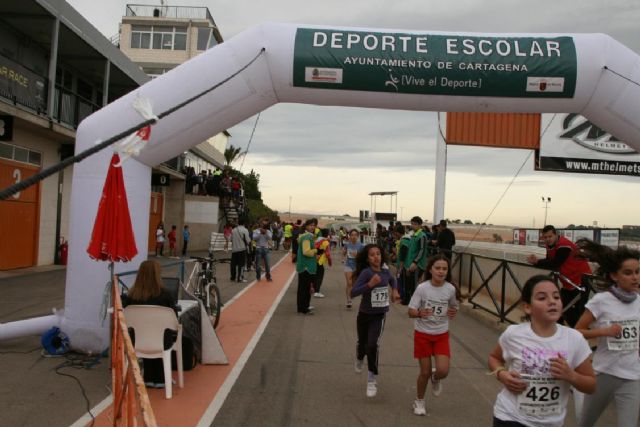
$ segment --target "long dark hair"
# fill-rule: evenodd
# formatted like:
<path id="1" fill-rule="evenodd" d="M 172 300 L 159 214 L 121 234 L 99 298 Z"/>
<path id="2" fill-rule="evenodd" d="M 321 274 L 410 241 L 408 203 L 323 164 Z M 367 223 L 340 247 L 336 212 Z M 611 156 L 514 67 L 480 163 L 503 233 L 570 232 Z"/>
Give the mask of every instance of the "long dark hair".
<path id="1" fill-rule="evenodd" d="M 377 244 L 367 244 L 359 251 L 356 257 L 356 270 L 354 274 L 354 281 L 363 270 L 369 267 L 368 258 L 368 253 L 370 249 L 375 248 L 379 248 L 381 255 L 381 265 L 387 262 L 387 255 L 383 247 Z"/>
<path id="2" fill-rule="evenodd" d="M 610 274 L 615 273 L 621 269 L 624 262 L 630 259 L 640 259 L 640 251 L 629 248 L 626 246 L 621 246 L 615 249 L 602 245 L 585 238 L 576 241 L 577 251 L 576 256 L 597 263 L 598 267 L 595 272 L 597 277 L 591 281 L 593 286 L 597 288 L 607 288 L 614 284 Z"/>

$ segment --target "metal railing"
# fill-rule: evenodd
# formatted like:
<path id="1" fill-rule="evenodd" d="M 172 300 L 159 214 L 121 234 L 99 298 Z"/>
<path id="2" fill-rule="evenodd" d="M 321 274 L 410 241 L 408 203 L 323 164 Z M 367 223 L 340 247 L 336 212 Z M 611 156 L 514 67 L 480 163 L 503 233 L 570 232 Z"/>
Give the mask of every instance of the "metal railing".
<path id="1" fill-rule="evenodd" d="M 214 24 L 214 21 L 207 7 L 172 6 L 161 6 L 133 4 L 126 5 L 126 17 L 149 17 L 179 19 L 196 19 L 207 20 Z"/>
<path id="2" fill-rule="evenodd" d="M 518 308 L 523 285 L 522 274 L 517 273 L 513 268 L 525 269 L 529 272 L 524 275 L 525 280 L 541 269 L 526 263 L 485 256 L 472 253 L 453 251 L 452 273 L 457 271 L 457 280 L 461 289 L 466 289 L 468 294 L 467 301 L 475 309 L 480 309 L 498 318 L 500 322 L 516 323 L 518 322 L 507 317 Z M 486 295 L 490 304 L 487 304 L 487 298 L 482 298 Z M 547 273 L 553 277 L 553 273 Z"/>

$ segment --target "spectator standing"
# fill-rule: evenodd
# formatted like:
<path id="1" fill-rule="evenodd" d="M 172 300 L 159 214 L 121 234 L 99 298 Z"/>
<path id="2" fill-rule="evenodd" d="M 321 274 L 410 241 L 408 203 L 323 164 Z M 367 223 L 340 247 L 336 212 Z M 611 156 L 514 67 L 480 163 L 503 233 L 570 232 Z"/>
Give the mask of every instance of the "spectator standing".
<path id="1" fill-rule="evenodd" d="M 318 250 L 316 278 L 314 285 L 315 293 L 312 295 L 317 298 L 323 298 L 326 296 L 320 292 L 324 276 L 325 269 L 325 265 L 332 266 L 331 251 L 331 243 L 328 237 L 329 233 L 329 229 L 324 229 L 321 231 L 322 235 L 315 241 L 315 248 Z"/>
<path id="2" fill-rule="evenodd" d="M 176 237 L 177 232 L 176 231 L 177 227 L 176 225 L 172 225 L 171 231 L 168 233 L 167 237 L 169 241 L 170 257 L 177 257 L 176 247 L 177 235 Z"/>
<path id="3" fill-rule="evenodd" d="M 189 227 L 188 225 L 184 225 L 182 234 L 183 238 L 183 243 L 182 256 L 185 257 L 187 256 L 187 252 L 188 244 L 190 240 L 190 232 Z"/>
<path id="4" fill-rule="evenodd" d="M 308 219 L 304 224 L 304 228 L 305 232 L 299 236 L 296 261 L 296 270 L 298 274 L 297 305 L 297 312 L 304 314 L 313 314 L 312 306 L 310 308 L 311 287 L 315 279 L 317 268 L 316 255 L 318 251 L 314 247 L 314 240 L 313 236 L 317 222 L 315 219 Z"/>
<path id="5" fill-rule="evenodd" d="M 591 273 L 591 269 L 587 261 L 576 256 L 576 245 L 563 236 L 559 236 L 554 226 L 548 225 L 542 229 L 542 239 L 545 243 L 546 257 L 539 260 L 533 253 L 527 257 L 527 261 L 536 267 L 559 272 L 564 277 L 560 277 L 561 286 L 560 293 L 565 310 L 561 318 L 569 327 L 574 327 L 584 311 L 585 305 L 588 299 L 588 291 L 584 291 L 577 287 L 582 283 L 582 275 Z"/>
<path id="6" fill-rule="evenodd" d="M 229 249 L 229 245 L 231 237 L 232 230 L 233 228 L 232 224 L 229 223 L 224 226 L 223 233 L 225 241 L 224 250 L 224 251 L 228 251 Z"/>
<path id="7" fill-rule="evenodd" d="M 422 227 L 422 219 L 418 216 L 414 216 L 411 220 L 411 226 L 413 233 L 409 246 L 407 255 L 404 266 L 406 271 L 404 285 L 404 296 L 402 302 L 403 305 L 408 305 L 411 298 L 415 290 L 417 284 L 421 279 L 426 267 L 427 243 L 427 238 Z"/>
<path id="8" fill-rule="evenodd" d="M 283 248 L 288 251 L 291 247 L 292 241 L 293 223 L 285 223 L 284 228 L 284 237 Z"/>
<path id="9" fill-rule="evenodd" d="M 264 268 L 267 281 L 271 282 L 272 280 L 270 268 L 270 258 L 269 254 L 272 243 L 272 233 L 269 229 L 269 221 L 265 219 L 261 222 L 260 227 L 255 229 L 252 236 L 255 243 L 255 258 L 256 278 L 257 282 L 261 280 L 261 263 L 264 263 Z"/>
<path id="10" fill-rule="evenodd" d="M 299 238 L 300 234 L 304 233 L 306 231 L 302 225 L 302 220 L 298 219 L 293 227 L 292 234 L 291 244 L 292 256 L 292 262 L 296 262 L 298 252 Z"/>
<path id="11" fill-rule="evenodd" d="M 435 241 L 432 241 L 438 249 L 438 253 L 443 253 L 451 262 L 452 256 L 452 249 L 456 242 L 455 235 L 453 231 L 447 227 L 447 223 L 444 219 L 439 222 L 438 227 L 438 231 L 437 236 Z"/>
<path id="12" fill-rule="evenodd" d="M 161 220 L 157 227 L 156 232 L 156 239 L 155 256 L 163 256 L 163 253 L 165 237 L 164 225 L 162 221 Z"/>
<path id="13" fill-rule="evenodd" d="M 246 262 L 246 256 L 248 248 L 251 242 L 251 239 L 248 230 L 244 227 L 245 221 L 241 218 L 238 222 L 237 226 L 233 228 L 231 236 L 232 252 L 230 268 L 231 268 L 230 277 L 231 281 L 234 281 L 246 283 L 247 281 L 244 277 L 244 270 Z"/>

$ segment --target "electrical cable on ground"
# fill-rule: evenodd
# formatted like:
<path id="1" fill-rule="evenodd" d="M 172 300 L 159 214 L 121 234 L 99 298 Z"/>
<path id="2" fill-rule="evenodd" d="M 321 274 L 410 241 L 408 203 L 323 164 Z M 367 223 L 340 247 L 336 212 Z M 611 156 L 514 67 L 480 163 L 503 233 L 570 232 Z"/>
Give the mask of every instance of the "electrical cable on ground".
<path id="1" fill-rule="evenodd" d="M 77 163 L 135 132 L 145 127 L 156 123 L 157 119 L 148 119 L 104 141 L 99 143 L 76 155 L 68 158 L 22 181 L 0 191 L 0 200 L 4 200 L 38 182 L 64 169 L 70 165 Z M 220 82 L 200 93 L 173 107 L 158 115 L 159 120 L 193 102 L 224 84 L 239 74 L 251 65 L 267 50 L 263 47 L 255 57 L 240 69 Z"/>
<path id="2" fill-rule="evenodd" d="M 41 347 L 37 347 L 37 348 L 31 350 L 25 351 L 4 351 L 0 352 L 0 355 L 13 354 L 28 354 L 36 351 L 41 349 Z"/>
<path id="3" fill-rule="evenodd" d="M 87 356 L 83 355 L 75 357 L 70 354 L 67 354 L 63 356 L 66 360 L 52 369 L 57 375 L 69 377 L 75 380 L 80 388 L 82 395 L 84 399 L 87 412 L 92 417 L 91 426 L 93 426 L 95 422 L 95 417 L 91 411 L 91 406 L 90 401 L 86 393 L 86 391 L 81 382 L 77 377 L 71 374 L 63 372 L 60 372 L 60 369 L 68 368 L 83 369 L 90 369 L 99 363 L 100 356 Z"/>

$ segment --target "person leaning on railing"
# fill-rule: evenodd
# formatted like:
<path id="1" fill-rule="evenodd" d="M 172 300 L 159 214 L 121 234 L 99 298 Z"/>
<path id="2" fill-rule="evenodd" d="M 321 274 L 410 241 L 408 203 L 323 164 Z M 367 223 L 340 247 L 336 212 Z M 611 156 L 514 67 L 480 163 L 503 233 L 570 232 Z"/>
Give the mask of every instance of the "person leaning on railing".
<path id="1" fill-rule="evenodd" d="M 560 272 L 566 278 L 560 277 L 562 287 L 560 291 L 563 307 L 569 307 L 563 314 L 561 318 L 569 327 L 574 327 L 580 317 L 584 311 L 584 307 L 588 297 L 588 292 L 583 292 L 575 286 L 580 285 L 584 274 L 591 274 L 591 269 L 587 261 L 576 257 L 576 245 L 572 242 L 563 236 L 559 236 L 554 226 L 548 225 L 542 229 L 542 239 L 545 243 L 545 247 L 547 252 L 545 258 L 539 260 L 533 253 L 527 257 L 527 261 L 536 267 Z M 578 297 L 577 301 L 570 307 L 570 303 Z"/>

